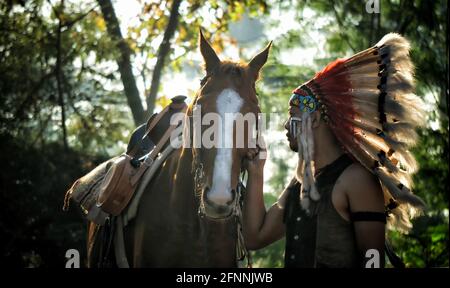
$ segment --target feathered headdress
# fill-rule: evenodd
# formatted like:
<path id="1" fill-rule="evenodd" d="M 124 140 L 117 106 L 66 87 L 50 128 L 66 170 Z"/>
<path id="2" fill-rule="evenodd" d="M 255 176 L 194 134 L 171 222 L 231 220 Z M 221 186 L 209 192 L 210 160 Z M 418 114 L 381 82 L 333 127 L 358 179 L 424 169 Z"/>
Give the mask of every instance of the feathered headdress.
<path id="1" fill-rule="evenodd" d="M 411 213 L 424 206 L 423 201 L 411 192 L 412 180 L 411 176 L 419 168 L 409 149 L 418 139 L 415 128 L 425 125 L 423 103 L 414 93 L 413 65 L 409 57 L 410 43 L 399 34 L 391 33 L 385 36 L 374 46 L 346 59 L 339 59 L 329 64 L 312 79 L 295 89 L 289 104 L 299 106 L 303 112 L 312 112 L 319 109 L 337 139 L 348 153 L 379 178 L 385 194 L 386 205 L 392 212 L 397 227 L 409 229 Z M 311 191 L 308 195 L 310 199 L 318 198 L 314 183 L 314 167 L 310 162 L 312 157 L 308 141 L 301 140 L 299 150 L 303 150 L 304 164 L 303 182 L 307 184 L 306 191 Z M 308 131 L 308 117 L 304 116 L 301 131 Z M 397 209 L 392 209 L 397 205 Z"/>

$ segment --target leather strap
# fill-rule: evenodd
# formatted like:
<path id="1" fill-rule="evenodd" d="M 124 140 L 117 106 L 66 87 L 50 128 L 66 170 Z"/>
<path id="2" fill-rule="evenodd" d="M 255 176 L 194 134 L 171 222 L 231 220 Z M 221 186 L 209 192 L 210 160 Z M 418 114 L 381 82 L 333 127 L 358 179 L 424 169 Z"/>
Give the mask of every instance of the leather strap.
<path id="1" fill-rule="evenodd" d="M 149 124 L 143 137 L 144 138 L 148 136 L 148 135 L 159 122 L 162 118 L 169 110 L 171 106 L 172 105 L 169 105 L 165 107 L 160 113 L 156 114 L 156 115 Z"/>
<path id="2" fill-rule="evenodd" d="M 141 141 L 147 137 L 160 121 L 169 110 L 170 109 L 176 109 L 174 110 L 183 109 L 179 112 L 184 112 L 187 106 L 188 105 L 184 102 L 176 103 L 178 102 L 172 102 L 172 103 L 164 108 L 160 113 L 156 113 L 152 115 L 147 124 L 146 130 L 140 142 L 138 142 L 127 154 L 133 157 L 135 157 L 135 156 L 138 151 L 140 147 L 140 143 Z"/>
<path id="3" fill-rule="evenodd" d="M 126 255 L 124 242 L 123 225 L 122 215 L 118 215 L 117 217 L 116 232 L 114 236 L 114 249 L 116 261 L 117 266 L 120 268 L 130 268 Z"/>
<path id="4" fill-rule="evenodd" d="M 145 159 L 134 175 L 131 177 L 130 181 L 133 187 L 136 183 L 137 183 L 144 173 L 153 162 L 163 147 L 167 142 L 169 139 L 171 134 L 175 129 L 179 125 L 171 125 L 166 131 L 156 146 L 145 158 Z M 187 106 L 186 106 L 179 112 L 184 113 L 185 111 Z M 161 114 L 163 113 L 162 111 Z"/>
<path id="5" fill-rule="evenodd" d="M 369 221 L 382 222 L 386 224 L 386 214 L 381 212 L 376 212 L 365 211 L 361 212 L 354 212 L 350 214 L 350 218 L 352 222 L 365 221 Z"/>
<path id="6" fill-rule="evenodd" d="M 165 132 L 163 136 L 160 140 L 157 145 L 145 158 L 145 159 L 134 175 L 131 177 L 130 181 L 133 187 L 136 184 L 143 174 L 152 163 L 154 160 L 155 156 L 159 153 L 161 149 L 166 143 L 166 142 L 170 136 L 171 132 L 177 127 L 173 125 Z"/>

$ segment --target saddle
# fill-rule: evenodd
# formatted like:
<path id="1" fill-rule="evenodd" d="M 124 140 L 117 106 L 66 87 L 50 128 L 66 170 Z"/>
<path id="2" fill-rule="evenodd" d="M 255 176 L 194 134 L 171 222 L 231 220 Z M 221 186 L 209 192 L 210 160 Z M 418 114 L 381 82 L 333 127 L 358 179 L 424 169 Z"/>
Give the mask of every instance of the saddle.
<path id="1" fill-rule="evenodd" d="M 70 199 L 74 201 L 80 206 L 82 213 L 86 219 L 93 222 L 98 225 L 103 225 L 110 215 L 115 216 L 120 215 L 130 202 L 134 195 L 135 191 L 143 176 L 160 152 L 164 150 L 170 143 L 169 139 L 172 131 L 177 127 L 170 123 L 172 116 L 176 113 L 184 112 L 187 106 L 185 102 L 186 97 L 181 95 L 172 98 L 171 103 L 160 112 L 152 115 L 147 122 L 139 126 L 133 131 L 128 144 L 126 153 L 112 158 L 104 162 L 85 175 L 74 182 L 70 189 L 66 192 L 63 210 L 68 211 Z M 154 169 L 159 167 L 151 167 Z"/>

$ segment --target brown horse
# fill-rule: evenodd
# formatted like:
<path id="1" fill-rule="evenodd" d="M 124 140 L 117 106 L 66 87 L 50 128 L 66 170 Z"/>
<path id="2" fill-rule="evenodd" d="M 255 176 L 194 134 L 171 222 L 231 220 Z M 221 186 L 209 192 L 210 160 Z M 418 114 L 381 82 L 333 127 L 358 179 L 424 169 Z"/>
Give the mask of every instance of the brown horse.
<path id="1" fill-rule="evenodd" d="M 236 248 L 238 236 L 235 217 L 231 217 L 234 210 L 242 161 L 248 149 L 248 144 L 240 148 L 228 148 L 182 147 L 172 152 L 147 186 L 140 200 L 136 217 L 125 227 L 124 238 L 128 263 L 134 267 L 233 267 L 237 266 Z M 205 62 L 206 77 L 202 80 L 201 87 L 186 113 L 186 119 L 191 119 L 183 124 L 193 132 L 187 135 L 192 144 L 193 134 L 207 130 L 202 124 L 200 131 L 195 131 L 192 117 L 195 107 L 201 107 L 202 116 L 212 111 L 221 116 L 225 113 L 250 113 L 256 116 L 260 111 L 255 89 L 255 84 L 260 70 L 267 60 L 270 44 L 247 64 L 220 60 L 210 45 L 200 32 L 200 50 Z M 236 125 L 232 123 L 231 128 L 224 127 L 221 138 L 236 139 L 247 135 L 237 135 Z M 249 133 L 247 128 L 244 133 Z"/>

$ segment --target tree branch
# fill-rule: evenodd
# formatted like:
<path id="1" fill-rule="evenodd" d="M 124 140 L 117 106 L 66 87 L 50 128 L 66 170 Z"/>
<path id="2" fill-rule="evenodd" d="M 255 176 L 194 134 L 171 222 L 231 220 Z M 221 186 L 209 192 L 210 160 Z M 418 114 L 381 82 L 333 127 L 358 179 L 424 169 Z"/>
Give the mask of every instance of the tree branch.
<path id="1" fill-rule="evenodd" d="M 65 23 L 64 23 L 63 27 L 66 28 L 63 32 L 69 31 L 71 27 L 72 29 L 72 26 L 83 19 L 93 11 L 97 8 L 97 5 L 96 5 L 90 9 L 86 12 L 79 15 L 79 16 L 72 20 Z"/>
<path id="2" fill-rule="evenodd" d="M 339 33 L 343 39 L 344 39 L 347 44 L 352 50 L 354 52 L 356 51 L 352 44 L 351 43 L 349 39 L 347 34 L 343 33 L 342 30 L 344 27 L 341 19 L 334 4 L 331 4 L 336 20 L 338 23 L 340 29 Z"/>
<path id="3" fill-rule="evenodd" d="M 52 117 L 52 113 L 49 113 L 49 114 L 44 122 L 40 121 L 39 121 L 41 125 L 39 126 L 41 126 L 36 136 L 33 140 L 30 145 L 33 147 L 35 146 L 37 141 L 41 139 L 43 134 L 49 123 Z"/>
<path id="4" fill-rule="evenodd" d="M 112 39 L 117 42 L 117 46 L 120 52 L 120 56 L 117 61 L 129 107 L 132 112 L 134 121 L 136 125 L 142 124 L 145 120 L 145 116 L 144 111 L 139 94 L 134 76 L 132 71 L 132 67 L 130 59 L 131 50 L 122 35 L 117 17 L 116 16 L 111 0 L 97 0 L 101 8 L 102 13 L 107 26 L 107 30 Z"/>
<path id="5" fill-rule="evenodd" d="M 36 92 L 41 89 L 42 85 L 45 83 L 47 79 L 55 75 L 56 67 L 49 71 L 51 72 L 45 74 L 41 77 L 40 77 L 39 81 L 35 82 L 33 86 L 29 91 L 29 92 L 25 98 L 19 106 L 19 107 L 15 112 L 14 114 L 16 119 L 23 120 L 25 112 L 25 111 L 30 104 L 31 101 Z"/>
<path id="6" fill-rule="evenodd" d="M 169 19 L 164 35 L 162 42 L 158 50 L 157 59 L 154 70 L 153 71 L 151 85 L 149 94 L 147 98 L 147 109 L 146 113 L 148 117 L 153 113 L 155 102 L 160 85 L 160 81 L 165 61 L 169 53 L 171 46 L 170 41 L 174 34 L 178 23 L 179 13 L 179 7 L 182 0 L 174 0 L 171 10 Z"/>
<path id="7" fill-rule="evenodd" d="M 63 76 L 64 83 L 66 87 L 70 87 L 70 89 L 68 89 L 67 98 L 67 102 L 69 106 L 75 113 L 75 114 L 79 116 L 84 128 L 86 130 L 92 131 L 93 129 L 92 125 L 89 124 L 89 122 L 87 122 L 85 118 L 78 109 L 75 105 L 74 100 L 73 93 L 71 93 L 73 90 L 71 86 L 66 77 Z"/>
<path id="8" fill-rule="evenodd" d="M 66 117 L 65 112 L 65 108 L 63 95 L 62 82 L 62 77 L 61 52 L 62 48 L 61 47 L 61 34 L 63 25 L 61 17 L 62 10 L 64 9 L 64 0 L 61 0 L 60 8 L 57 16 L 59 21 L 58 22 L 57 39 L 56 44 L 57 54 L 56 69 L 55 71 L 57 83 L 58 97 L 58 101 L 61 108 L 61 126 L 63 134 L 63 139 L 64 149 L 68 152 L 67 133 L 65 123 Z"/>

